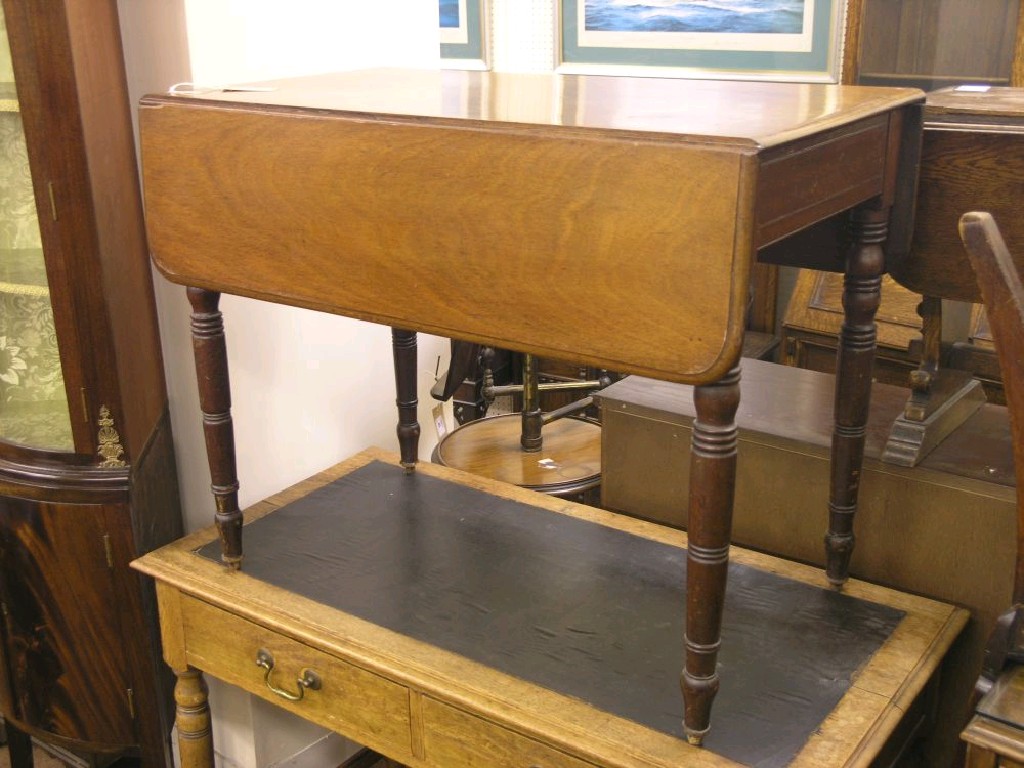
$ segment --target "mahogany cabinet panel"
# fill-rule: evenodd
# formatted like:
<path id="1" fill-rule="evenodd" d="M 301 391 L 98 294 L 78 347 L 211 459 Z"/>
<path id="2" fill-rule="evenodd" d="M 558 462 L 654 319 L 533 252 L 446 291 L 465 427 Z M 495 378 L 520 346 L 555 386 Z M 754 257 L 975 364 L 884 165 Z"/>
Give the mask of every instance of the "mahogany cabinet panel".
<path id="1" fill-rule="evenodd" d="M 134 741 L 127 665 L 120 653 L 109 653 L 121 633 L 121 608 L 116 598 L 110 523 L 123 525 L 124 509 L 116 505 L 50 504 L 0 496 L 0 608 L 6 660 L 4 670 L 14 710 L 23 723 L 69 739 L 119 745 Z"/>

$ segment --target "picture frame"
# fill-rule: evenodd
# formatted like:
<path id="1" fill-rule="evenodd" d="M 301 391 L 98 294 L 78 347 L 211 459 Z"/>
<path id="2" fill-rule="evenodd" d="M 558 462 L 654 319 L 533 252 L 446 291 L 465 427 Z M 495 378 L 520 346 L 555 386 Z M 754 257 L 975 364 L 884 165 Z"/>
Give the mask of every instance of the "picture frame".
<path id="1" fill-rule="evenodd" d="M 649 2 L 614 0 L 556 0 L 559 5 L 559 37 L 558 72 L 593 73 L 730 79 L 838 83 L 841 78 L 846 12 L 849 0 L 653 0 Z"/>
<path id="2" fill-rule="evenodd" d="M 489 68 L 488 45 L 488 17 L 487 0 L 438 0 L 441 63 L 443 67 L 462 69 L 484 70 Z"/>

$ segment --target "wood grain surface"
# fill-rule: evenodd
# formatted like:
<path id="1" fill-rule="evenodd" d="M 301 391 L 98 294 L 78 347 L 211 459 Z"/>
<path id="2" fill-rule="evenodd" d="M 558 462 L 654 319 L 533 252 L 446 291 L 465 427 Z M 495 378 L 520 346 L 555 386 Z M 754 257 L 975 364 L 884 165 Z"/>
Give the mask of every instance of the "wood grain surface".
<path id="1" fill-rule="evenodd" d="M 915 292 L 970 302 L 981 302 L 981 297 L 957 230 L 958 218 L 967 211 L 982 210 L 992 213 L 999 223 L 1018 268 L 1024 269 L 1024 227 L 1018 214 L 1016 203 L 1024 192 L 1024 132 L 1009 133 L 998 130 L 948 130 L 939 125 L 925 129 L 915 231 L 909 258 L 890 264 L 892 276 L 900 283 Z"/>
<path id="2" fill-rule="evenodd" d="M 531 130 L 483 131 L 468 127 L 405 122 L 387 125 L 339 116 L 269 114 L 164 106 L 142 112 L 147 205 L 153 254 L 159 268 L 172 281 L 353 316 L 378 323 L 584 362 L 613 370 L 643 369 L 683 379 L 713 374 L 720 357 L 739 350 L 752 250 L 749 228 L 753 207 L 737 151 L 611 136 L 547 136 Z M 460 263 L 474 264 L 452 280 Z"/>
<path id="3" fill-rule="evenodd" d="M 894 106 L 920 101 L 921 93 L 911 88 L 888 88 L 719 80 L 457 71 L 378 69 L 300 77 L 262 83 L 258 89 L 206 89 L 177 96 L 147 96 L 146 105 L 192 101 L 217 109 L 233 105 L 261 109 L 269 105 L 291 107 L 295 115 L 304 110 L 347 113 L 354 117 L 396 119 L 411 116 L 447 122 L 503 123 L 530 126 L 555 126 L 572 130 L 656 134 L 766 149 L 892 110 Z"/>
<path id="4" fill-rule="evenodd" d="M 601 467 L 601 426 L 592 422 L 575 419 L 562 419 L 545 425 L 542 432 L 543 446 L 540 452 L 524 452 L 520 446 L 521 420 L 517 413 L 492 417 L 465 424 L 446 437 L 438 446 L 437 459 L 443 465 L 523 487 L 550 490 L 562 485 L 581 487 L 599 482 Z"/>
<path id="5" fill-rule="evenodd" d="M 889 195 L 895 172 L 890 154 L 898 146 L 899 120 L 887 116 L 922 98 L 915 90 L 832 86 L 515 75 L 490 73 L 371 72 L 278 82 L 265 94 L 205 92 L 198 97 L 148 96 L 140 113 L 150 243 L 157 266 L 174 282 L 322 310 L 615 370 L 692 383 L 717 379 L 729 369 L 741 349 L 750 271 L 756 247 L 877 195 Z M 496 92 L 517 94 L 517 101 L 486 99 Z M 519 101 L 532 104 L 529 114 L 516 110 Z M 831 169 L 824 178 L 813 167 Z"/>
<path id="6" fill-rule="evenodd" d="M 1024 88 L 992 88 L 981 93 L 948 89 L 929 94 L 926 102 L 917 209 L 910 255 L 898 255 L 887 264 L 894 279 L 917 293 L 970 302 L 982 301 L 956 227 L 960 216 L 968 211 L 988 211 L 995 216 L 1019 270 L 1024 266 L 1024 231 L 1019 223 L 1015 202 L 1024 192 Z"/>

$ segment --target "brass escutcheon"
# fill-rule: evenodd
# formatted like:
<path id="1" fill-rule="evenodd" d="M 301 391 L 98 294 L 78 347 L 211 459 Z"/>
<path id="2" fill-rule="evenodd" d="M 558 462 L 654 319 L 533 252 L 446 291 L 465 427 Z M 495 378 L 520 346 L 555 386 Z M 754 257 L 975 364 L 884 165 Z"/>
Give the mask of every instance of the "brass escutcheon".
<path id="1" fill-rule="evenodd" d="M 316 672 L 308 668 L 304 668 L 300 671 L 300 675 L 296 681 L 298 685 L 298 693 L 292 693 L 276 686 L 269 680 L 275 664 L 273 656 L 268 650 L 261 648 L 257 652 L 255 661 L 256 665 L 264 669 L 264 682 L 270 691 L 290 701 L 296 702 L 302 700 L 306 690 L 320 690 L 322 686 L 321 678 Z"/>

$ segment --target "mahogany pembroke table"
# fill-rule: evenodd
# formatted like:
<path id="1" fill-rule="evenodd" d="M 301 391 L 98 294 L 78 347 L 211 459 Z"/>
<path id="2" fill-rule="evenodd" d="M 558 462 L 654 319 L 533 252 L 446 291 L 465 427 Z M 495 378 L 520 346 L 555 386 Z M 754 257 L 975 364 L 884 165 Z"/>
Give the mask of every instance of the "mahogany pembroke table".
<path id="1" fill-rule="evenodd" d="M 278 81 L 264 91 L 150 96 L 139 115 L 149 236 L 155 264 L 169 280 L 187 285 L 217 524 L 136 562 L 157 581 L 165 657 L 177 675 L 178 729 L 183 766 L 211 766 L 212 752 L 203 671 L 235 684 L 411 766 L 586 766 L 867 765 L 883 749 L 965 621 L 964 611 L 856 582 L 846 583 L 885 247 L 901 253 L 909 236 L 920 135 L 920 91 L 894 88 L 548 75 L 378 70 Z M 417 330 L 696 386 L 688 535 L 417 461 L 415 350 Z M 826 573 L 730 549 L 740 355 L 751 270 L 757 259 L 846 272 L 846 320 L 839 363 Z M 401 458 L 370 450 L 247 511 L 241 527 L 220 294 L 224 292 L 359 318 L 393 327 Z"/>

